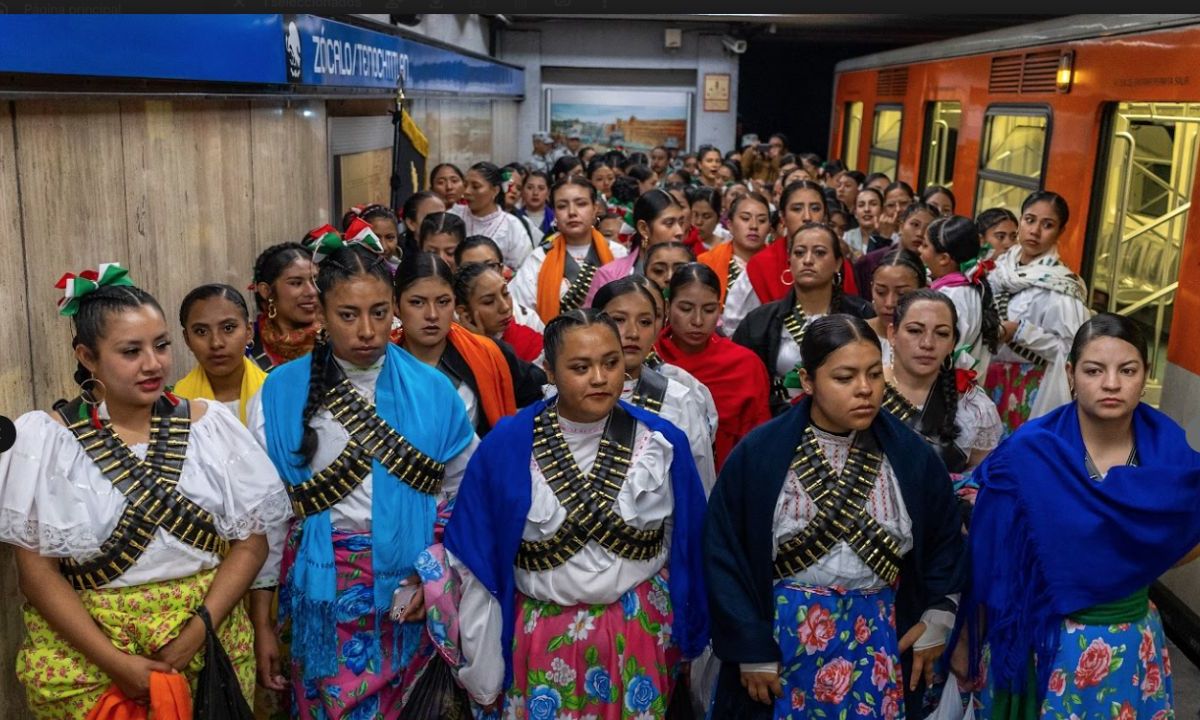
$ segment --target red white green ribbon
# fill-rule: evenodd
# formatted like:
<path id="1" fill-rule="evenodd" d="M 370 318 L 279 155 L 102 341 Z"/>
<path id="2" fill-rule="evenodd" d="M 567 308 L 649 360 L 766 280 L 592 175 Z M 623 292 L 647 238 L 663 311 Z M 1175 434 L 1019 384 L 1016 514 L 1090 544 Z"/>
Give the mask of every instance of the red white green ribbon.
<path id="1" fill-rule="evenodd" d="M 313 262 L 318 264 L 331 255 L 342 248 L 357 245 L 375 254 L 383 254 L 382 244 L 371 228 L 369 224 L 356 216 L 351 222 L 344 235 L 340 234 L 329 225 L 318 228 L 309 234 L 311 239 L 310 248 L 313 252 Z"/>
<path id="2" fill-rule="evenodd" d="M 103 287 L 116 286 L 133 286 L 132 282 L 128 277 L 128 272 L 119 263 L 101 263 L 98 269 L 87 269 L 77 274 L 65 273 L 54 286 L 64 291 L 63 297 L 58 300 L 59 313 L 64 316 L 73 316 L 78 312 L 80 300 L 87 295 Z"/>

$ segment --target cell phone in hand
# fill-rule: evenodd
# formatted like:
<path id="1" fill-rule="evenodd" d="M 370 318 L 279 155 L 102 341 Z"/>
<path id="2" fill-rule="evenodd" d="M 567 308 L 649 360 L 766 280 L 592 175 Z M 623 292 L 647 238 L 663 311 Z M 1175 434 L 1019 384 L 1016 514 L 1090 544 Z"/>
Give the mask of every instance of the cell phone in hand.
<path id="1" fill-rule="evenodd" d="M 416 593 L 420 588 L 419 584 L 414 583 L 410 585 L 400 585 L 393 593 L 390 614 L 391 619 L 396 622 L 401 622 L 406 611 L 411 604 Z"/>

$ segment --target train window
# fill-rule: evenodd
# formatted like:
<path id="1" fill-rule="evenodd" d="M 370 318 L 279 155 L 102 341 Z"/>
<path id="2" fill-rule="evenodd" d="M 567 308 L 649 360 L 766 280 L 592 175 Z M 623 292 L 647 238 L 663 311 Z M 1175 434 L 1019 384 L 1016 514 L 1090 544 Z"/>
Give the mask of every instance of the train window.
<path id="1" fill-rule="evenodd" d="M 953 101 L 938 101 L 927 104 L 923 151 L 922 155 L 919 187 L 923 188 L 934 184 L 953 189 L 953 173 L 958 135 L 962 113 L 961 103 Z"/>
<path id="2" fill-rule="evenodd" d="M 842 140 L 842 151 L 841 158 L 847 169 L 854 170 L 858 169 L 858 157 L 860 145 L 863 115 L 863 101 L 845 103 Z"/>
<path id="3" fill-rule="evenodd" d="M 896 179 L 898 164 L 903 112 L 900 105 L 878 105 L 875 109 L 871 145 L 869 151 L 868 174 L 878 172 L 886 174 L 889 178 Z"/>
<path id="4" fill-rule="evenodd" d="M 1097 311 L 1109 311 L 1133 317 L 1142 325 L 1150 344 L 1150 369 L 1145 400 L 1156 405 L 1160 396 L 1175 295 L 1178 286 L 1180 255 L 1185 239 L 1197 161 L 1197 145 L 1200 140 L 1200 104 L 1172 102 L 1123 102 L 1110 107 L 1104 142 L 1106 150 L 1099 161 L 1088 234 L 1090 306 Z"/>
<path id="5" fill-rule="evenodd" d="M 1050 127 L 1050 109 L 1043 106 L 992 106 L 986 111 L 975 206 L 976 211 L 994 207 L 1004 207 L 1014 212 L 1018 211 L 1020 203 L 1029 192 L 1041 189 Z"/>

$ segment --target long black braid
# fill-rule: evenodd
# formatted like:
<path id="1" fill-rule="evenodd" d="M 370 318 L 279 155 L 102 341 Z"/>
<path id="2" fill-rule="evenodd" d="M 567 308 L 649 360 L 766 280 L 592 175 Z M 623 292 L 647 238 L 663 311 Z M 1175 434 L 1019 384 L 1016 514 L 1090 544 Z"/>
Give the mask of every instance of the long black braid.
<path id="1" fill-rule="evenodd" d="M 333 358 L 333 348 L 326 338 L 324 333 L 320 333 L 311 353 L 311 368 L 307 398 L 303 413 L 303 434 L 298 453 L 301 457 L 301 466 L 311 464 L 318 445 L 317 433 L 310 423 L 321 407 L 326 393 L 340 380 L 341 372 Z M 341 248 L 325 258 L 320 262 L 316 282 L 318 294 L 323 307 L 327 293 L 340 283 L 365 275 L 376 277 L 391 288 L 392 276 L 382 255 L 377 255 L 361 247 L 350 246 Z"/>
<path id="2" fill-rule="evenodd" d="M 934 250 L 939 253 L 946 253 L 960 266 L 979 256 L 981 251 L 982 239 L 976 223 L 969 218 L 955 215 L 935 220 L 927 229 L 927 238 Z M 998 351 L 1001 320 L 989 282 L 983 278 L 982 282 L 972 284 L 980 295 L 981 307 L 981 339 L 990 352 L 994 353 Z"/>
<path id="3" fill-rule="evenodd" d="M 958 437 L 960 430 L 956 422 L 959 395 L 952 351 L 942 364 L 936 383 L 943 395 L 946 410 L 941 428 L 937 434 L 942 442 L 952 442 Z M 911 307 L 918 301 L 929 301 L 941 304 L 949 309 L 951 319 L 950 324 L 953 329 L 954 342 L 956 347 L 960 339 L 957 324 L 957 310 L 952 300 L 940 292 L 927 288 L 920 288 L 906 293 L 900 297 L 893 315 L 893 326 L 898 333 L 903 319 Z"/>

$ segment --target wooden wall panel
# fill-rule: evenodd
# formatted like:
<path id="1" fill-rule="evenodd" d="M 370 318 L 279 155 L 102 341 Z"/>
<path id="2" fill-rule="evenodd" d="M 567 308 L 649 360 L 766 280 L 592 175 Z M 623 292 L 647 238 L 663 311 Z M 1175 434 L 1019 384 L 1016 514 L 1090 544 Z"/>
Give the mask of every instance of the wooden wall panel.
<path id="1" fill-rule="evenodd" d="M 339 225 L 342 209 L 330 209 L 330 184 L 326 111 L 323 103 L 318 101 L 283 103 L 256 100 L 252 105 L 250 121 L 253 164 L 254 242 L 255 254 L 271 245 L 287 241 L 298 241 L 309 230 L 326 223 Z M 244 284 L 249 284 L 253 257 L 246 266 Z"/>
<path id="2" fill-rule="evenodd" d="M 52 286 L 61 274 L 115 260 L 129 266 L 131 261 L 127 232 L 120 108 L 116 101 L 67 102 L 47 100 L 15 102 L 16 141 L 26 256 L 35 404 L 46 409 L 57 399 L 73 393 L 75 364 L 70 344 L 72 335 L 69 322 L 57 314 L 56 301 L 61 293 Z"/>
<path id="3" fill-rule="evenodd" d="M 0 244 L 0 307 L 4 308 L 7 317 L 0 324 L 0 413 L 13 419 L 32 408 L 32 363 L 26 301 L 26 272 L 21 231 L 16 153 L 11 102 L 0 103 L 0 237 L 5 238 Z M 15 657 L 23 632 L 17 603 L 8 602 L 0 616 L 0 718 L 21 718 L 24 712 L 24 693 L 15 676 Z M 17 598 L 19 594 L 11 547 L 0 545 L 0 598 Z"/>

